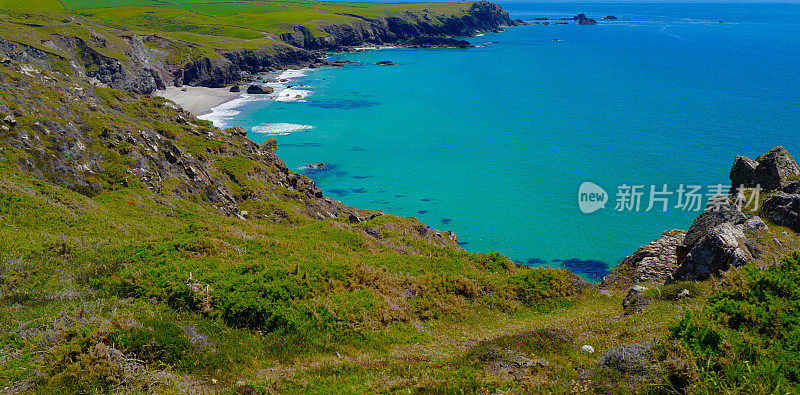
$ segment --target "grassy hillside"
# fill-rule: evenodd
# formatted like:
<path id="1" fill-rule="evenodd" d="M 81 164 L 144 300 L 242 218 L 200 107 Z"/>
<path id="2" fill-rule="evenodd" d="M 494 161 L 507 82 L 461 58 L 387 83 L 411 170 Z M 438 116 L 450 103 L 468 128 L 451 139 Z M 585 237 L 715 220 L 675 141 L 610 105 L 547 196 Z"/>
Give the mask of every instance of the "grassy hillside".
<path id="1" fill-rule="evenodd" d="M 23 13 L 32 12 L 47 12 L 58 18 L 46 24 L 63 29 L 65 24 L 70 25 L 81 23 L 61 20 L 63 15 L 73 15 L 101 25 L 122 30 L 121 34 L 150 34 L 157 33 L 168 37 L 218 49 L 248 48 L 269 45 L 276 34 L 288 32 L 290 27 L 297 25 L 308 27 L 314 33 L 324 35 L 316 28 L 323 25 L 345 24 L 365 18 L 391 17 L 408 18 L 419 15 L 436 25 L 446 18 L 464 16 L 473 2 L 392 4 L 345 2 L 324 2 L 300 0 L 276 1 L 218 1 L 210 0 L 186 1 L 127 0 L 109 1 L 83 0 L 41 1 L 33 11 L 29 2 L 10 0 L 0 0 L 0 9 Z M 19 17 L 29 17 L 30 15 L 11 15 Z"/>
<path id="2" fill-rule="evenodd" d="M 115 3 L 85 0 L 41 3 L 34 14 L 27 3 L 0 0 L 0 51 L 14 56 L 0 63 L 0 393 L 362 393 L 366 392 L 517 393 L 641 393 L 798 392 L 799 256 L 786 253 L 798 249 L 797 233 L 770 223 L 769 243 L 777 245 L 743 267 L 704 282 L 648 283 L 633 308 L 622 309 L 628 289 L 600 289 L 561 269 L 519 267 L 500 254 L 471 254 L 460 249 L 455 235 L 430 228 L 416 219 L 353 208 L 324 196 L 311 180 L 286 168 L 275 140 L 255 145 L 241 128 L 220 130 L 162 99 L 111 88 L 92 77 L 99 67 L 114 70 L 115 62 L 140 56 L 142 46 L 162 52 L 164 68 L 218 55 L 223 48 L 286 48 L 273 36 L 298 23 L 314 27 L 377 15 L 416 18 L 460 15 L 471 3 L 401 4 L 278 2 L 127 1 Z M 151 34 L 138 42 L 132 33 Z"/>

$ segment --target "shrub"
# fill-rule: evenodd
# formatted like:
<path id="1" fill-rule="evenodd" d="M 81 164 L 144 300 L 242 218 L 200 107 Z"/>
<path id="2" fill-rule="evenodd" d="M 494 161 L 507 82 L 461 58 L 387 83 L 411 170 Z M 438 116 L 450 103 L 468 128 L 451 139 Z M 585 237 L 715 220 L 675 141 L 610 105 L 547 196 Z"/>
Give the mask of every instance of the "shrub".
<path id="1" fill-rule="evenodd" d="M 712 391 L 794 392 L 800 390 L 800 253 L 795 253 L 791 257 L 784 259 L 779 266 L 767 269 L 747 266 L 731 278 L 731 284 L 711 297 L 707 306 L 700 313 L 687 313 L 678 324 L 670 328 L 672 336 L 681 342 L 695 359 L 700 370 L 701 385 Z"/>

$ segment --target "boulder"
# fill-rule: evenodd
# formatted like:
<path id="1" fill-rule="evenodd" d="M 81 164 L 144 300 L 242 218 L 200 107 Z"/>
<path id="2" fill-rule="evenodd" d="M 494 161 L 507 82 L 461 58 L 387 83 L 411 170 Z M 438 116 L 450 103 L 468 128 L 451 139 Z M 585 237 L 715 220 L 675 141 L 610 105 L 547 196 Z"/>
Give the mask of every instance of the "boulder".
<path id="1" fill-rule="evenodd" d="M 654 359 L 654 355 L 652 351 L 654 344 L 650 342 L 643 342 L 635 344 L 627 344 L 610 349 L 601 355 L 598 361 L 601 365 L 612 368 L 628 373 L 647 372 Z"/>
<path id="2" fill-rule="evenodd" d="M 272 154 L 275 154 L 277 150 L 277 142 L 275 138 L 274 137 L 270 137 L 262 143 L 262 147 Z"/>
<path id="3" fill-rule="evenodd" d="M 745 215 L 737 206 L 732 204 L 723 206 L 718 210 L 711 203 L 694 221 L 692 225 L 687 232 L 682 244 L 677 249 L 678 260 L 682 261 L 685 256 L 700 239 L 711 233 L 713 229 L 724 223 L 729 223 L 735 225 L 743 224 L 747 219 Z"/>
<path id="4" fill-rule="evenodd" d="M 786 184 L 793 178 L 800 177 L 800 168 L 788 152 L 782 146 L 777 146 L 767 153 L 753 160 L 743 156 L 737 156 L 731 169 L 730 175 L 731 183 L 731 193 L 735 193 L 742 186 L 749 188 L 753 188 L 760 184 L 763 191 L 771 191 L 777 189 Z"/>
<path id="5" fill-rule="evenodd" d="M 241 90 L 240 86 L 238 85 L 234 85 L 230 87 L 230 92 L 240 92 Z"/>
<path id="6" fill-rule="evenodd" d="M 683 243 L 686 233 L 682 230 L 670 230 L 663 233 L 661 237 L 638 249 L 631 255 L 623 259 L 601 282 L 601 287 L 605 288 L 609 287 L 630 285 L 640 282 L 655 280 L 665 280 L 670 277 L 678 266 L 677 248 Z"/>
<path id="7" fill-rule="evenodd" d="M 774 223 L 778 225 L 784 226 L 796 232 L 800 232 L 800 194 L 790 194 L 780 191 L 778 191 L 764 201 L 761 209 L 762 213 Z"/>
<path id="8" fill-rule="evenodd" d="M 578 25 L 594 25 L 598 24 L 594 19 L 588 18 L 585 14 L 581 13 L 572 18 L 574 19 L 572 20 L 578 21 Z"/>
<path id="9" fill-rule="evenodd" d="M 272 94 L 275 90 L 271 87 L 260 85 L 253 84 L 248 86 L 247 91 L 248 94 Z"/>
<path id="10" fill-rule="evenodd" d="M 583 345 L 580 350 L 581 350 L 582 353 L 586 354 L 590 354 L 594 353 L 595 349 L 592 346 L 588 345 Z"/>
<path id="11" fill-rule="evenodd" d="M 733 267 L 741 266 L 760 255 L 758 248 L 744 235 L 744 224 L 736 225 L 730 222 L 726 222 L 719 225 L 700 238 L 691 248 L 673 276 L 674 280 L 705 280 L 712 276 L 728 270 Z"/>
<path id="12" fill-rule="evenodd" d="M 652 301 L 643 294 L 648 289 L 637 284 L 629 289 L 628 293 L 624 299 L 622 305 L 624 314 L 627 315 L 638 313 L 642 311 Z"/>
<path id="13" fill-rule="evenodd" d="M 388 66 L 392 66 L 397 64 L 391 61 L 389 61 L 383 60 L 385 61 L 380 61 L 376 62 L 376 65 Z"/>
<path id="14" fill-rule="evenodd" d="M 606 20 L 615 20 L 619 19 L 617 17 L 612 15 L 609 15 L 604 18 Z"/>
<path id="15" fill-rule="evenodd" d="M 303 166 L 301 167 L 305 169 L 316 170 L 322 170 L 328 168 L 327 164 L 320 162 L 321 163 L 309 164 Z"/>
<path id="16" fill-rule="evenodd" d="M 246 130 L 243 127 L 239 126 L 234 126 L 232 129 L 232 134 L 242 136 L 246 136 L 247 134 Z"/>

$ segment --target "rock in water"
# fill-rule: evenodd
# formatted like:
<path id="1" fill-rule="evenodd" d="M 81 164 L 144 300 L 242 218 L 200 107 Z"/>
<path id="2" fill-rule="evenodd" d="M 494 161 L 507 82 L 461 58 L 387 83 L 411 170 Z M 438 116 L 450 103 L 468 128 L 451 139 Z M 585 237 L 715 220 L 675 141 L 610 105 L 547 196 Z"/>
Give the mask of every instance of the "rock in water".
<path id="1" fill-rule="evenodd" d="M 753 160 L 743 156 L 737 156 L 732 167 L 730 172 L 731 186 L 731 193 L 737 192 L 741 185 L 747 188 L 753 188 L 759 184 L 764 191 L 771 191 L 777 189 L 786 184 L 794 177 L 800 176 L 800 168 L 788 152 L 782 146 L 777 146 L 767 153 Z"/>
<path id="2" fill-rule="evenodd" d="M 678 266 L 677 248 L 683 243 L 686 232 L 682 230 L 670 230 L 663 233 L 661 237 L 646 245 L 641 247 L 631 255 L 623 259 L 601 282 L 601 287 L 628 286 L 640 282 L 655 280 L 664 280 L 670 277 Z"/>
<path id="3" fill-rule="evenodd" d="M 612 15 L 609 15 L 604 18 L 606 20 L 615 20 L 619 19 L 617 17 Z"/>
<path id="4" fill-rule="evenodd" d="M 581 13 L 576 16 L 572 19 L 578 21 L 578 25 L 594 25 L 598 24 L 594 19 L 588 18 L 585 14 Z"/>
<path id="5" fill-rule="evenodd" d="M 271 87 L 261 85 L 257 85 L 253 84 L 248 86 L 247 91 L 248 94 L 272 94 L 275 90 Z"/>
<path id="6" fill-rule="evenodd" d="M 383 60 L 385 61 L 380 61 L 376 62 L 376 65 L 388 66 L 392 66 L 397 64 L 391 61 L 389 61 Z"/>
<path id="7" fill-rule="evenodd" d="M 778 225 L 784 226 L 789 228 L 796 232 L 800 232 L 800 194 L 790 194 L 780 191 L 778 191 L 771 196 L 763 203 L 762 212 L 773 222 Z"/>

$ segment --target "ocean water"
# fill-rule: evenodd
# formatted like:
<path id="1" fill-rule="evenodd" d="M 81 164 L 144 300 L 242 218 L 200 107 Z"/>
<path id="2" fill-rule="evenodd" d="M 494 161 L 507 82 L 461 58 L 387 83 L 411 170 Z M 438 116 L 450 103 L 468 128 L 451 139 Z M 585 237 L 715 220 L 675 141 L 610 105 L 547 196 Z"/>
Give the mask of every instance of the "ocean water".
<path id="1" fill-rule="evenodd" d="M 627 255 L 669 229 L 688 228 L 698 212 L 676 208 L 678 185 L 702 185 L 701 194 L 713 193 L 712 185 L 729 184 L 728 173 L 735 155 L 757 156 L 780 144 L 800 157 L 800 4 L 727 4 L 535 3 L 501 2 L 514 18 L 567 17 L 583 12 L 601 22 L 597 26 L 523 26 L 467 39 L 480 47 L 472 49 L 384 49 L 332 56 L 360 63 L 338 69 L 328 68 L 289 73 L 278 100 L 242 99 L 224 106 L 209 116 L 220 124 L 245 126 L 256 143 L 276 136 L 279 156 L 290 166 L 313 178 L 325 194 L 357 207 L 416 217 L 435 228 L 455 231 L 464 249 L 477 252 L 498 251 L 519 262 L 570 268 L 588 279 L 597 279 Z M 578 207 L 578 188 L 588 180 L 608 192 L 605 208 L 586 215 Z M 640 186 L 643 193 L 640 211 L 615 209 L 622 185 Z M 660 203 L 647 212 L 651 185 L 661 192 L 665 183 L 669 208 L 665 213 Z M 330 164 L 327 170 L 303 170 L 301 165 L 320 162 Z M 380 60 L 392 60 L 398 66 L 377 66 Z M 618 16 L 617 21 L 601 21 L 606 14 Z"/>

